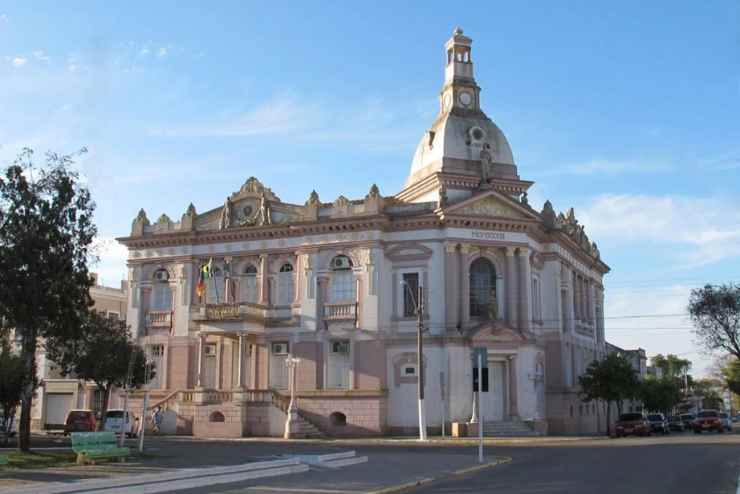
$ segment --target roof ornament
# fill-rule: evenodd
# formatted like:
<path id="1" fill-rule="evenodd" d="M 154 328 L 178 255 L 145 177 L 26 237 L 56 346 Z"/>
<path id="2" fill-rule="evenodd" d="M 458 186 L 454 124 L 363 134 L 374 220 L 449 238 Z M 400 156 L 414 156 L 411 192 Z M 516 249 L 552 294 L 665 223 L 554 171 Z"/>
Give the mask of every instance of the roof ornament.
<path id="1" fill-rule="evenodd" d="M 143 236 L 144 234 L 145 227 L 151 226 L 145 211 L 142 207 L 132 223 L 131 236 Z"/>
<path id="2" fill-rule="evenodd" d="M 378 186 L 374 183 L 371 187 L 367 196 L 366 195 L 366 199 L 371 198 L 376 198 L 380 197 L 380 194 Z"/>
<path id="3" fill-rule="evenodd" d="M 543 206 L 543 208 L 540 214 L 541 214 L 545 228 L 548 232 L 559 229 L 560 227 L 556 214 L 551 202 L 547 199 Z"/>
<path id="4" fill-rule="evenodd" d="M 462 29 L 460 26 L 456 26 L 454 30 L 453 31 L 453 36 L 460 36 L 464 34 Z"/>
<path id="5" fill-rule="evenodd" d="M 438 208 L 443 208 L 447 206 L 448 200 L 446 185 L 442 184 L 439 189 L 438 192 L 439 195 L 438 200 Z"/>
<path id="6" fill-rule="evenodd" d="M 271 206 L 264 192 L 260 196 L 260 203 L 258 215 L 258 221 L 259 225 L 272 225 L 272 211 Z"/>
<path id="7" fill-rule="evenodd" d="M 229 228 L 232 222 L 233 204 L 230 198 L 228 196 L 222 209 L 219 221 L 219 230 L 223 230 Z"/>
<path id="8" fill-rule="evenodd" d="M 305 204 L 306 206 L 319 205 L 320 203 L 320 199 L 318 194 L 314 189 L 310 194 L 308 199 Z"/>
<path id="9" fill-rule="evenodd" d="M 526 191 L 522 193 L 520 199 L 520 203 L 525 206 L 529 206 L 528 198 L 528 194 Z"/>

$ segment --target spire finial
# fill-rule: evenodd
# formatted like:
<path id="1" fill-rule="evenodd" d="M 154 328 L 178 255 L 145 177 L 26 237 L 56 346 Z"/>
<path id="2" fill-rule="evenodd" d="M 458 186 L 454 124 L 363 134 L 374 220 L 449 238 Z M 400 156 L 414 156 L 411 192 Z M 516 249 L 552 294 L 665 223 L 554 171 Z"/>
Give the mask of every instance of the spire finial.
<path id="1" fill-rule="evenodd" d="M 453 36 L 458 36 L 463 35 L 463 31 L 461 27 L 457 25 L 453 31 Z"/>

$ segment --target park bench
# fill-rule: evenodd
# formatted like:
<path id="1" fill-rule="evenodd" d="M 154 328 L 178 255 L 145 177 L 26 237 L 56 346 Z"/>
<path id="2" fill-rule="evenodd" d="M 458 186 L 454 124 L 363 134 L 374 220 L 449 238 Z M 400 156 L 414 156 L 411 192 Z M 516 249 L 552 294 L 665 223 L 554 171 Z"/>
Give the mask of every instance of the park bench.
<path id="1" fill-rule="evenodd" d="M 130 455 L 130 451 L 128 447 L 119 447 L 117 443 L 117 439 L 114 432 L 109 431 L 107 432 L 91 432 L 71 433 L 73 451 L 77 454 L 77 464 L 84 464 L 89 463 L 94 464 L 94 460 L 100 458 L 117 458 L 123 461 Z"/>

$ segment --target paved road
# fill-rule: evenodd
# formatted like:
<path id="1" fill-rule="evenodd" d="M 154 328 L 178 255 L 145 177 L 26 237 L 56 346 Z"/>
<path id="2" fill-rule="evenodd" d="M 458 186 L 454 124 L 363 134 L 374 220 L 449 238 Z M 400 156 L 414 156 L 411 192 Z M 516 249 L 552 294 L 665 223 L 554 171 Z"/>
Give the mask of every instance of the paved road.
<path id="1" fill-rule="evenodd" d="M 353 449 L 370 460 L 366 463 L 333 470 L 319 468 L 303 473 L 173 491 L 184 493 L 261 494 L 306 494 L 368 493 L 383 488 L 433 477 L 441 480 L 407 491 L 417 493 L 478 493 L 547 494 L 618 493 L 735 494 L 740 467 L 740 434 L 711 435 L 674 434 L 668 437 L 584 440 L 564 442 L 532 442 L 515 445 L 501 445 L 487 449 L 488 456 L 511 457 L 512 462 L 471 474 L 460 475 L 455 472 L 475 464 L 476 448 L 451 446 L 420 446 L 406 443 L 390 445 L 320 443 L 316 444 L 243 441 L 203 441 L 185 438 L 155 439 L 148 444 L 153 455 L 142 462 L 148 471 L 165 473 L 177 468 L 210 468 L 220 465 L 236 465 L 281 455 L 318 454 Z M 3 472 L 18 480 L 62 481 L 61 473 L 50 473 L 32 480 L 33 474 Z M 63 476 L 66 483 L 74 476 L 67 470 Z M 140 487 L 116 492 L 141 492 Z M 87 469 L 84 476 L 98 476 Z M 139 468 L 129 464 L 125 468 Z"/>
<path id="2" fill-rule="evenodd" d="M 507 448 L 505 452 L 513 457 L 513 461 L 475 474 L 435 483 L 412 492 L 422 494 L 461 494 L 484 493 L 531 494 L 584 494 L 639 493 L 706 494 L 735 494 L 740 473 L 740 435 L 711 436 L 707 435 L 697 436 L 691 434 L 662 438 L 613 440 L 597 443 L 535 447 Z"/>

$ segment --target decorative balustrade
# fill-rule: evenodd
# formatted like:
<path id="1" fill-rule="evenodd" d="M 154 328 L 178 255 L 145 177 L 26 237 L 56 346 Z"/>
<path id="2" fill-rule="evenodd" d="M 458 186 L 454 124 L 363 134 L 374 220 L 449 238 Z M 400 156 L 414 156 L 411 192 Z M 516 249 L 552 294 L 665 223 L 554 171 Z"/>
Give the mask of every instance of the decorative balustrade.
<path id="1" fill-rule="evenodd" d="M 149 310 L 146 315 L 146 322 L 147 328 L 152 329 L 166 329 L 171 330 L 173 321 L 173 311 L 163 311 Z"/>
<path id="2" fill-rule="evenodd" d="M 355 301 L 350 303 L 330 303 L 324 304 L 324 319 L 330 321 L 335 321 L 348 320 L 355 321 L 357 318 L 357 313 L 358 305 Z"/>
<path id="3" fill-rule="evenodd" d="M 209 320 L 217 320 L 240 319 L 242 316 L 239 303 L 226 303 L 222 304 L 206 304 L 206 318 Z"/>

